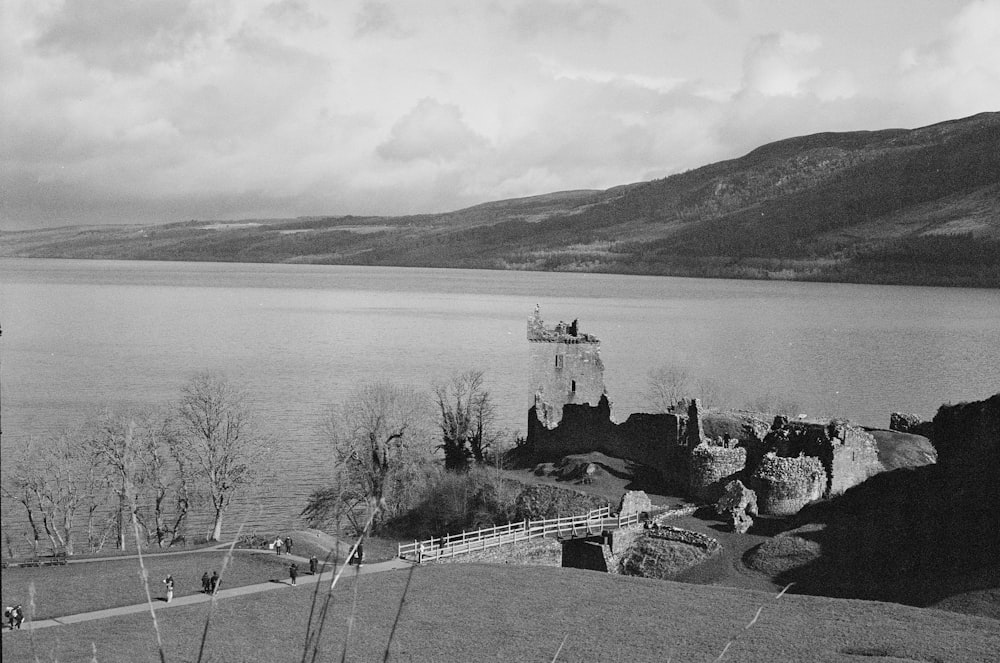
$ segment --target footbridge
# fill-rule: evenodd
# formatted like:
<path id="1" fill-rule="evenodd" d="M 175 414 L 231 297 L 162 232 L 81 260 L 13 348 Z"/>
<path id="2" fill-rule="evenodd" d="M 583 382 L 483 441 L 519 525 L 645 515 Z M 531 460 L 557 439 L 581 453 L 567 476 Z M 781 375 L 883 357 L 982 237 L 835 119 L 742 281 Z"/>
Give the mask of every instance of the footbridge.
<path id="1" fill-rule="evenodd" d="M 638 524 L 641 516 L 638 512 L 612 515 L 608 506 L 581 515 L 539 520 L 528 520 L 435 538 L 398 545 L 398 556 L 417 563 L 441 559 L 509 544 L 545 537 L 553 537 L 561 539 L 590 539 L 596 537 L 606 537 L 614 530 Z"/>

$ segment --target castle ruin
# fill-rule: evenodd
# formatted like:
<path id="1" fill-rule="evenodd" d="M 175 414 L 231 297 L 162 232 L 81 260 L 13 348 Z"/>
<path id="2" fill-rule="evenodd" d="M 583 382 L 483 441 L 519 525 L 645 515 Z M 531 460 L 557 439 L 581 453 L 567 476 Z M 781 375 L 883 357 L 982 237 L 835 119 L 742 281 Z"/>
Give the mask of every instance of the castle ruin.
<path id="1" fill-rule="evenodd" d="M 682 401 L 665 413 L 634 413 L 621 423 L 615 423 L 603 381 L 603 365 L 599 356 L 599 341 L 591 335 L 579 333 L 576 321 L 546 329 L 537 307 L 528 321 L 528 339 L 531 344 L 531 377 L 536 399 L 528 418 L 527 448 L 534 462 L 554 462 L 567 455 L 599 452 L 646 466 L 658 472 L 666 490 L 705 503 L 712 503 L 724 493 L 726 484 L 737 479 L 758 492 L 761 515 L 789 515 L 813 500 L 836 495 L 883 470 L 874 436 L 842 420 L 803 421 L 739 410 L 725 411 L 704 409 L 697 399 Z"/>
<path id="2" fill-rule="evenodd" d="M 561 420 L 564 406 L 569 404 L 578 405 L 582 404 L 597 405 L 606 394 L 603 376 L 604 367 L 600 357 L 600 341 L 593 335 L 580 332 L 576 319 L 571 323 L 560 322 L 553 327 L 545 327 L 538 305 L 528 319 L 527 334 L 530 350 L 530 365 L 531 387 L 534 393 L 534 410 L 539 421 L 548 429 L 557 426 Z"/>

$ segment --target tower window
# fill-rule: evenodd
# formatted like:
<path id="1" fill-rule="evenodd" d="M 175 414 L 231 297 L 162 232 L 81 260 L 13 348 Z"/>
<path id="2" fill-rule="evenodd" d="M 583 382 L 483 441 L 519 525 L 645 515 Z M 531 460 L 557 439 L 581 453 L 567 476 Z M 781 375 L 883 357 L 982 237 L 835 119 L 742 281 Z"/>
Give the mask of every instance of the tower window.
<path id="1" fill-rule="evenodd" d="M 571 392 L 576 392 L 576 382 L 577 381 L 573 380 L 571 382 Z"/>
<path id="2" fill-rule="evenodd" d="M 555 355 L 555 369 L 562 369 L 564 366 L 564 355 Z"/>

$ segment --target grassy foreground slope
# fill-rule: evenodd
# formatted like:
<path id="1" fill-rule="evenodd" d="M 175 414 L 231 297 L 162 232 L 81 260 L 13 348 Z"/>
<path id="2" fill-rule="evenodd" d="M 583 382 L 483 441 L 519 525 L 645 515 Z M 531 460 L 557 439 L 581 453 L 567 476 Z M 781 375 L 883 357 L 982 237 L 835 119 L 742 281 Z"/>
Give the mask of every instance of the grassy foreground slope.
<path id="1" fill-rule="evenodd" d="M 403 217 L 320 217 L 248 220 L 237 223 L 194 221 L 156 226 L 66 228 L 42 231 L 0 233 L 0 256 L 311 263 L 577 271 L 669 275 L 1000 287 L 1000 113 L 985 113 L 921 128 L 815 134 L 766 144 L 746 155 L 662 179 L 619 186 L 602 191 L 570 191 L 489 203 L 453 212 Z"/>
<path id="2" fill-rule="evenodd" d="M 349 661 L 551 661 L 565 638 L 558 661 L 714 661 L 733 637 L 741 634 L 729 649 L 725 660 L 790 661 L 855 661 L 881 657 L 920 661 L 991 662 L 1000 648 L 1000 621 L 889 604 L 786 595 L 775 601 L 771 595 L 729 588 L 697 586 L 566 569 L 488 565 L 442 565 L 361 577 L 358 587 L 356 619 L 347 645 Z M 310 606 L 310 593 L 299 588 L 222 601 L 213 616 L 206 660 L 219 661 L 300 661 Z M 39 651 L 63 661 L 90 661 L 94 647 L 101 662 L 158 660 L 149 615 L 135 615 L 41 631 L 35 637 Z M 158 612 L 168 661 L 190 661 L 196 658 L 208 605 L 203 604 Z M 353 588 L 351 580 L 338 587 L 322 637 L 320 660 L 339 660 L 345 638 Z M 32 660 L 28 633 L 4 635 L 3 660 Z M 750 629 L 743 631 L 762 605 L 761 616 Z"/>

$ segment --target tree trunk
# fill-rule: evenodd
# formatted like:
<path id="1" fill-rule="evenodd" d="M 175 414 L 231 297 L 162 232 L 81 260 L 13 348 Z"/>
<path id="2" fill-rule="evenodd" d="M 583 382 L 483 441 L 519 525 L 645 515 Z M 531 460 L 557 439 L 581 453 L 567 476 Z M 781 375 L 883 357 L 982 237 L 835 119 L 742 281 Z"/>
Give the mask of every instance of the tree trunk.
<path id="1" fill-rule="evenodd" d="M 119 502 L 119 507 L 117 517 L 117 547 L 120 551 L 125 549 L 125 539 L 124 520 L 125 500 L 124 495 L 121 495 Z"/>
<path id="2" fill-rule="evenodd" d="M 33 512 L 27 498 L 21 502 L 26 506 L 28 520 L 32 530 L 33 538 L 30 542 L 31 543 L 34 556 L 37 557 L 40 537 L 39 536 L 38 527 L 35 521 Z M 27 538 L 27 533 L 25 533 L 25 537 Z"/>
<path id="3" fill-rule="evenodd" d="M 63 547 L 64 553 L 68 556 L 74 555 L 73 530 L 73 524 L 75 512 L 75 508 L 71 510 L 69 509 L 64 513 L 63 524 L 63 530 L 64 534 L 63 539 Z"/>
<path id="4" fill-rule="evenodd" d="M 210 541 L 219 541 L 221 538 L 222 516 L 222 510 L 216 509 L 213 528 L 211 536 L 209 538 Z"/>

